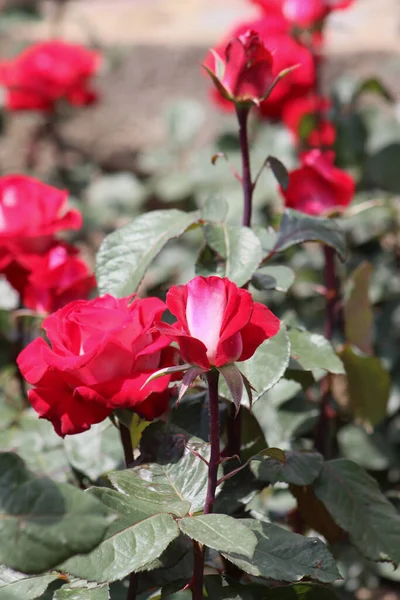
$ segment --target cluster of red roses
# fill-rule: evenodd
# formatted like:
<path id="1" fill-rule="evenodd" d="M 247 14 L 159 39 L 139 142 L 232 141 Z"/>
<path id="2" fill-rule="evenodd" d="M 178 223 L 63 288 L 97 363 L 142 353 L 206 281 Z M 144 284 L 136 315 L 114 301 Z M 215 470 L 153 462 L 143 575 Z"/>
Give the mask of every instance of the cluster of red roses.
<path id="1" fill-rule="evenodd" d="M 0 178 L 0 273 L 6 276 L 11 285 L 19 292 L 23 306 L 38 312 L 52 312 L 74 299 L 86 297 L 95 284 L 95 280 L 73 246 L 57 239 L 55 233 L 68 229 L 79 229 L 83 223 L 80 213 L 75 210 L 64 211 L 68 194 L 24 175 L 11 175 Z M 96 100 L 96 93 L 90 88 L 90 82 L 100 66 L 100 55 L 81 46 L 56 40 L 52 40 L 34 44 L 13 59 L 0 63 L 0 84 L 4 90 L 4 108 L 9 111 L 22 111 L 31 110 L 54 114 L 60 101 L 79 106 L 90 104 Z"/>
<path id="2" fill-rule="evenodd" d="M 209 53 L 204 65 L 215 82 L 213 97 L 221 108 L 231 110 L 234 104 L 239 105 L 249 102 L 257 105 L 261 116 L 283 121 L 293 135 L 296 142 L 304 144 L 305 148 L 300 154 L 301 167 L 290 173 L 288 190 L 282 192 L 287 206 L 314 215 L 329 213 L 335 208 L 348 206 L 354 194 L 354 181 L 348 174 L 334 166 L 335 157 L 332 149 L 336 136 L 335 126 L 329 120 L 330 99 L 319 96 L 317 71 L 320 65 L 325 19 L 333 10 L 347 8 L 354 0 L 250 0 L 261 8 L 261 15 L 259 19 L 240 24 L 228 35 L 226 40 Z M 306 118 L 307 124 L 305 139 L 303 124 Z"/>
<path id="3" fill-rule="evenodd" d="M 30 402 L 39 415 L 51 421 L 57 433 L 62 436 L 82 432 L 106 418 L 117 408 L 130 408 L 148 420 L 158 417 L 168 409 L 170 396 L 169 386 L 173 377 L 174 368 L 182 359 L 187 363 L 180 368 L 200 374 L 216 367 L 223 373 L 226 366 L 232 367 L 234 362 L 249 359 L 262 342 L 278 333 L 280 326 L 279 320 L 263 305 L 253 302 L 251 294 L 228 280 L 217 277 L 197 277 L 185 285 L 171 288 L 167 295 L 166 304 L 156 298 L 141 299 L 132 297 L 117 299 L 108 295 L 89 301 L 80 300 L 73 302 L 46 318 L 43 324 L 50 346 L 41 338 L 36 339 L 19 355 L 18 364 L 23 375 L 35 388 L 28 392 Z M 160 320 L 167 307 L 178 320 L 171 326 Z M 167 369 L 165 374 L 146 383 L 150 376 L 161 369 Z M 174 341 L 180 350 L 170 345 Z"/>
<path id="4" fill-rule="evenodd" d="M 23 306 L 40 313 L 48 313 L 58 309 L 69 301 L 85 297 L 95 285 L 94 276 L 90 274 L 87 266 L 78 255 L 78 250 L 73 246 L 56 238 L 55 234 L 63 230 L 78 229 L 82 226 L 82 215 L 75 209 L 65 211 L 67 193 L 30 177 L 22 175 L 8 175 L 0 178 L 0 271 L 14 288 L 19 292 Z"/>

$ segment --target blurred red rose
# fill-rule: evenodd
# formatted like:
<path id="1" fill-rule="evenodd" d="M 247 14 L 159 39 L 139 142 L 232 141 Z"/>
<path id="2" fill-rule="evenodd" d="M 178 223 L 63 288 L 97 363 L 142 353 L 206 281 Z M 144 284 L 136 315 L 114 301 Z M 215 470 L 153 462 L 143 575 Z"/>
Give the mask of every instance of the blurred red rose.
<path id="1" fill-rule="evenodd" d="M 90 291 L 96 287 L 96 281 L 94 275 L 90 273 L 87 265 L 78 255 L 78 249 L 64 243 L 55 242 L 51 249 L 45 255 L 21 255 L 6 268 L 4 272 L 9 282 L 20 294 L 23 306 L 39 313 L 51 313 L 61 308 L 70 302 L 81 299 L 86 299 Z"/>
<path id="2" fill-rule="evenodd" d="M 216 86 L 225 99 L 235 103 L 252 102 L 258 104 L 267 94 L 275 79 L 272 72 L 273 59 L 271 53 L 267 50 L 256 32 L 249 30 L 247 32 L 229 42 L 224 53 L 224 59 L 220 64 L 215 64 L 215 71 L 210 70 L 206 67 Z M 221 67 L 221 73 L 219 73 L 219 67 Z"/>
<path id="3" fill-rule="evenodd" d="M 0 178 L 0 270 L 4 270 L 8 265 L 20 255 L 25 269 L 32 270 L 24 261 L 29 260 L 28 255 L 43 254 L 51 247 L 54 234 L 64 229 L 79 229 L 82 224 L 81 214 L 76 209 L 66 210 L 67 193 L 33 178 L 22 175 L 9 175 Z"/>
<path id="4" fill-rule="evenodd" d="M 258 5 L 264 10 L 266 14 L 276 14 L 277 11 L 281 11 L 282 16 L 290 23 L 299 27 L 307 28 L 312 26 L 326 18 L 332 11 L 349 7 L 355 0 L 250 0 L 254 3 Z"/>
<path id="5" fill-rule="evenodd" d="M 300 65 L 280 80 L 266 100 L 261 103 L 260 107 L 262 115 L 277 119 L 281 118 L 283 108 L 286 102 L 305 95 L 312 91 L 315 81 L 315 69 L 313 57 L 310 51 L 291 37 L 288 30 L 287 25 L 282 24 L 282 20 L 271 19 L 266 17 L 261 19 L 246 23 L 239 26 L 227 37 L 228 41 L 243 36 L 249 29 L 257 33 L 261 41 L 271 53 L 273 57 L 272 74 L 275 79 L 281 72 L 296 65 Z M 225 109 L 230 110 L 233 105 L 221 96 L 220 92 L 214 90 L 213 97 L 217 103 Z M 212 71 L 216 71 L 216 62 L 213 54 L 211 51 L 206 58 L 205 64 Z M 223 60 L 227 42 L 216 46 L 215 51 Z"/>
<path id="6" fill-rule="evenodd" d="M 286 206 L 311 215 L 318 216 L 322 215 L 326 212 L 338 207 L 347 207 L 353 198 L 355 187 L 354 179 L 346 172 L 334 166 L 334 153 L 330 151 L 324 153 L 320 150 L 314 149 L 302 155 L 302 163 L 301 167 L 289 173 L 289 185 L 286 191 L 280 188 L 285 200 Z"/>
<path id="7" fill-rule="evenodd" d="M 171 313 L 177 317 L 177 322 L 172 325 L 161 323 L 156 324 L 160 331 L 179 344 L 182 360 L 208 371 L 212 366 L 221 367 L 236 361 L 244 361 L 251 357 L 262 342 L 278 333 L 281 321 L 265 306 L 253 301 L 251 294 L 246 290 L 238 288 L 230 279 L 212 276 L 206 278 L 198 276 L 185 285 L 173 286 L 167 294 L 166 303 Z"/>
<path id="8" fill-rule="evenodd" d="M 160 319 L 165 309 L 164 303 L 156 298 L 138 299 L 131 297 L 120 299 L 108 295 L 89 301 L 80 300 L 71 303 L 46 318 L 43 323 L 49 343 L 38 337 L 22 351 L 17 360 L 21 372 L 27 381 L 35 387 L 28 392 L 29 402 L 40 416 L 51 421 L 57 433 L 61 436 L 79 433 L 108 417 L 115 408 L 129 408 L 148 420 L 152 420 L 168 409 L 169 399 L 168 385 L 171 377 L 167 375 L 157 379 L 142 388 L 151 373 L 160 368 L 172 365 L 176 351 L 168 347 L 170 342 L 154 328 L 154 319 Z"/>
<path id="9" fill-rule="evenodd" d="M 294 135 L 296 141 L 301 141 L 311 147 L 332 146 L 336 138 L 336 130 L 334 126 L 327 117 L 327 113 L 331 106 L 331 101 L 327 98 L 321 98 L 315 95 L 310 95 L 287 103 L 284 108 L 282 116 L 282 120 L 288 128 Z"/>
<path id="10" fill-rule="evenodd" d="M 90 80 L 99 69 L 101 57 L 98 53 L 76 44 L 72 44 L 57 40 L 51 40 L 34 44 L 13 59 L 0 65 L 0 84 L 7 89 L 5 104 L 6 108 L 11 111 L 30 110 L 52 111 L 57 101 L 63 99 L 74 105 L 80 106 L 92 104 L 98 96 L 90 86 Z"/>

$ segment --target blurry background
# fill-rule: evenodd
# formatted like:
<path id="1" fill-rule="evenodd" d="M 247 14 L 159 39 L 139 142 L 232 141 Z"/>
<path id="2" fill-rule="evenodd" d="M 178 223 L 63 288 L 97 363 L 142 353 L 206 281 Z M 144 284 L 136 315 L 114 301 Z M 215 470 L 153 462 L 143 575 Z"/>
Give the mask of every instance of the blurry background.
<path id="1" fill-rule="evenodd" d="M 20 47 L 31 41 L 57 35 L 86 44 L 95 42 L 113 61 L 113 66 L 105 65 L 99 84 L 103 99 L 97 106 L 85 110 L 68 123 L 68 136 L 97 157 L 107 158 L 122 150 L 148 147 L 158 143 L 164 136 L 163 108 L 171 100 L 184 97 L 205 102 L 209 85 L 199 66 L 207 50 L 225 35 L 233 24 L 256 15 L 257 11 L 245 0 L 60 0 L 41 2 L 30 0 L 3 0 L 0 5 L 7 6 L 41 7 L 42 19 L 20 20 L 16 13 L 3 16 L 0 28 L 0 49 L 2 57 L 15 54 Z M 362 76 L 379 75 L 396 95 L 400 98 L 400 0 L 357 0 L 351 9 L 334 13 L 329 19 L 327 42 L 328 67 L 326 77 L 329 83 L 343 72 L 350 73 L 354 72 Z M 30 119 L 25 116 L 14 117 L 1 144 L 0 159 L 4 170 L 14 170 L 20 168 L 21 153 L 17 151 L 29 134 L 27 124 Z M 221 114 L 211 104 L 207 105 L 206 127 L 211 135 Z M 63 14 L 56 15 L 55 5 Z"/>

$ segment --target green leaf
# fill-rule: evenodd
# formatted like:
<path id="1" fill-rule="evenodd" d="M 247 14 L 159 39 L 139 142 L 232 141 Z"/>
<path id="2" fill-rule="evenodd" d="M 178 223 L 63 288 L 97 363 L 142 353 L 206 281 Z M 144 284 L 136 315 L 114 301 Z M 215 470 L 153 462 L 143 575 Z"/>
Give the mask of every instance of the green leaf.
<path id="1" fill-rule="evenodd" d="M 47 574 L 36 576 L 28 576 L 8 568 L 4 566 L 0 566 L 0 596 L 1 600 L 33 600 L 42 595 L 50 584 L 58 578 L 58 574 Z"/>
<path id="2" fill-rule="evenodd" d="M 268 590 L 268 600 L 340 600 L 340 598 L 333 588 L 310 583 L 298 583 L 293 585 L 287 586 L 277 587 L 271 590 Z"/>
<path id="3" fill-rule="evenodd" d="M 294 271 L 288 267 L 281 265 L 267 266 L 257 270 L 257 272 L 252 277 L 251 282 L 254 287 L 259 290 L 276 290 L 282 292 L 287 292 L 294 282 L 295 278 Z"/>
<path id="4" fill-rule="evenodd" d="M 307 142 L 311 134 L 318 128 L 318 124 L 316 116 L 311 113 L 309 113 L 302 116 L 298 129 L 298 133 L 300 138 L 303 142 Z"/>
<path id="5" fill-rule="evenodd" d="M 394 507 L 380 491 L 377 482 L 361 467 L 347 459 L 336 459 L 325 463 L 319 476 L 312 486 L 316 495 L 323 503 L 336 523 L 349 534 L 351 541 L 363 555 L 372 560 L 391 560 L 396 563 L 400 562 L 400 516 Z"/>
<path id="6" fill-rule="evenodd" d="M 323 458 L 319 453 L 315 452 L 285 451 L 285 464 L 273 458 L 266 459 L 259 462 L 254 461 L 251 465 L 252 471 L 260 481 L 266 481 L 271 483 L 282 482 L 302 486 L 310 485 L 318 476 L 321 471 L 323 463 Z"/>
<path id="7" fill-rule="evenodd" d="M 269 156 L 266 161 L 267 165 L 271 168 L 275 178 L 285 192 L 288 187 L 289 183 L 289 175 L 287 170 L 283 163 L 279 160 L 273 156 Z"/>
<path id="8" fill-rule="evenodd" d="M 55 433 L 52 425 L 48 420 L 38 419 L 37 414 L 32 410 L 28 409 L 19 415 L 15 423 L 5 431 L 0 432 L 0 449 L 14 451 L 25 461 L 27 468 L 37 474 L 44 475 L 61 482 L 66 482 L 72 479 L 71 469 L 65 452 L 62 439 Z"/>
<path id="9" fill-rule="evenodd" d="M 278 334 L 261 344 L 253 356 L 248 360 L 240 363 L 240 370 L 245 376 L 256 391 L 253 392 L 253 402 L 255 402 L 278 382 L 283 375 L 289 362 L 290 348 L 290 344 L 284 324 L 281 322 L 281 328 Z M 245 391 L 241 403 L 248 404 L 247 394 Z M 224 388 L 221 386 L 222 395 L 228 396 L 224 392 Z"/>
<path id="10" fill-rule="evenodd" d="M 110 598 L 109 589 L 108 585 L 100 587 L 92 588 L 81 588 L 75 587 L 71 586 L 64 586 L 55 592 L 52 600 L 109 600 Z"/>
<path id="11" fill-rule="evenodd" d="M 298 329 L 289 329 L 288 334 L 291 345 L 291 354 L 294 359 L 304 370 L 309 371 L 319 368 L 335 374 L 344 374 L 345 370 L 341 360 L 337 355 L 329 341 L 321 335 Z"/>
<path id="12" fill-rule="evenodd" d="M 353 101 L 356 101 L 359 97 L 365 93 L 371 93 L 379 95 L 382 98 L 390 102 L 394 102 L 394 98 L 392 94 L 384 84 L 381 80 L 375 77 L 371 77 L 362 81 L 356 89 L 353 96 Z"/>
<path id="13" fill-rule="evenodd" d="M 147 491 L 150 487 L 152 498 L 155 494 L 160 495 L 164 508 L 163 512 L 174 512 L 179 516 L 185 516 L 189 511 L 194 513 L 203 509 L 207 491 L 208 471 L 207 464 L 192 452 L 199 454 L 208 462 L 210 455 L 209 444 L 195 443 L 191 441 L 185 449 L 183 456 L 178 462 L 163 464 L 154 463 L 138 467 L 132 470 L 121 471 L 110 475 L 110 479 L 115 487 L 121 491 L 137 498 L 143 485 Z M 140 478 L 139 490 L 137 486 L 137 477 Z M 132 486 L 132 477 L 134 477 L 134 483 Z"/>
<path id="14" fill-rule="evenodd" d="M 197 516 L 184 518 L 179 522 L 179 526 L 182 532 L 191 538 L 208 547 L 221 552 L 238 552 L 251 560 L 257 543 L 256 537 L 253 532 L 246 527 L 238 520 L 223 514 L 208 514 Z"/>
<path id="15" fill-rule="evenodd" d="M 229 583 L 220 576 L 212 575 L 205 576 L 205 584 L 208 596 L 207 597 L 211 600 L 266 600 L 266 590 L 265 586 L 258 584 L 242 585 L 231 579 L 230 578 Z M 268 590 L 269 595 L 270 590 Z"/>
<path id="16" fill-rule="evenodd" d="M 210 197 L 204 204 L 201 209 L 201 219 L 205 221 L 211 221 L 224 222 L 228 214 L 229 206 L 226 200 L 222 198 L 216 197 Z"/>
<path id="17" fill-rule="evenodd" d="M 179 536 L 179 529 L 171 514 L 153 514 L 154 506 L 150 502 L 147 513 L 145 503 L 119 492 L 104 488 L 91 488 L 91 492 L 119 517 L 108 529 L 105 540 L 90 554 L 77 556 L 62 564 L 59 568 L 64 571 L 77 577 L 96 582 L 109 582 L 124 578 L 132 571 L 139 571 L 158 558 L 173 540 Z"/>
<path id="18" fill-rule="evenodd" d="M 337 434 L 340 453 L 344 458 L 348 458 L 367 470 L 376 471 L 386 471 L 392 464 L 391 450 L 387 442 L 386 435 L 378 436 L 376 432 L 368 433 L 363 427 L 349 424 L 340 428 Z"/>
<path id="19" fill-rule="evenodd" d="M 384 367 L 380 359 L 376 357 L 371 357 L 359 355 L 348 345 L 339 355 L 343 362 L 348 379 L 348 390 L 351 409 L 355 417 L 364 423 L 374 426 L 380 422 L 386 415 L 386 410 L 390 392 L 391 382 L 390 375 Z"/>
<path id="20" fill-rule="evenodd" d="M 101 294 L 110 293 L 117 297 L 124 297 L 136 291 L 149 265 L 168 241 L 183 234 L 187 229 L 199 221 L 199 212 L 186 213 L 175 209 L 168 210 L 157 210 L 144 214 L 125 226 L 108 235 L 103 242 L 97 255 L 97 262 L 96 271 L 99 290 Z"/>
<path id="21" fill-rule="evenodd" d="M 274 253 L 281 252 L 295 245 L 308 241 L 315 241 L 320 242 L 334 248 L 343 261 L 346 255 L 345 235 L 335 220 L 318 217 L 313 217 L 301 212 L 290 209 L 286 209 L 282 218 L 276 244 L 273 250 Z"/>
<path id="22" fill-rule="evenodd" d="M 340 578 L 334 559 L 323 542 L 316 538 L 309 538 L 293 533 L 273 524 L 249 519 L 241 519 L 240 522 L 256 534 L 258 541 L 253 557 L 250 561 L 238 552 L 222 553 L 226 558 L 250 575 L 290 582 L 298 580 L 304 577 L 309 577 L 325 583 L 330 583 Z"/>
<path id="23" fill-rule="evenodd" d="M 166 109 L 166 118 L 168 141 L 179 147 L 185 147 L 194 139 L 201 129 L 205 119 L 205 112 L 202 104 L 194 100 L 188 99 L 184 99 L 169 105 Z"/>
<path id="24" fill-rule="evenodd" d="M 374 320 L 372 306 L 369 297 L 369 291 L 373 269 L 373 265 L 365 261 L 353 271 L 348 279 L 349 291 L 345 298 L 344 307 L 345 333 L 347 342 L 356 346 L 363 352 L 367 354 L 372 354 L 372 329 Z"/>
<path id="25" fill-rule="evenodd" d="M 368 157 L 365 166 L 365 172 L 368 177 L 368 183 L 379 188 L 396 194 L 400 194 L 400 172 L 398 166 L 400 162 L 400 143 L 394 142 L 379 150 L 374 154 Z"/>
<path id="26" fill-rule="evenodd" d="M 64 439 L 64 445 L 69 462 L 75 469 L 89 477 L 93 482 L 108 471 L 115 469 L 123 463 L 123 453 L 118 431 L 116 427 L 109 421 L 105 421 L 97 425 L 92 425 L 91 429 L 78 435 L 68 436 Z"/>
<path id="27" fill-rule="evenodd" d="M 202 226 L 206 245 L 199 256 L 196 268 L 196 273 L 203 276 L 216 275 L 228 278 L 240 287 L 247 283 L 260 264 L 262 254 L 260 241 L 251 229 L 244 227 L 233 226 L 220 223 L 209 223 Z"/>
<path id="28" fill-rule="evenodd" d="M 0 528 L 2 543 L 0 547 L 0 563 L 23 572 L 32 573 L 42 573 L 79 552 L 89 552 L 102 541 L 111 520 L 109 511 L 92 496 L 66 484 L 56 483 L 45 477 L 37 478 L 27 470 L 22 460 L 16 455 L 4 452 L 0 457 L 0 507 L 1 511 Z"/>

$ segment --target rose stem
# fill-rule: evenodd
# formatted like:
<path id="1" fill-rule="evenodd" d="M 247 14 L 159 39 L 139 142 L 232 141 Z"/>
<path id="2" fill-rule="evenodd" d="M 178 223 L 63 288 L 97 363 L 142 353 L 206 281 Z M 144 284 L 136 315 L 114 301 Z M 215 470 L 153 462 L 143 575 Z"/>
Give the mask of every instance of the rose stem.
<path id="1" fill-rule="evenodd" d="M 236 113 L 239 125 L 239 137 L 242 159 L 242 185 L 244 201 L 244 208 L 242 224 L 243 226 L 250 227 L 251 223 L 252 209 L 252 200 L 254 188 L 251 175 L 251 168 L 248 137 L 248 124 L 249 108 L 247 107 L 236 106 Z"/>
<path id="2" fill-rule="evenodd" d="M 119 424 L 120 437 L 123 448 L 126 468 L 129 468 L 132 464 L 134 460 L 133 450 L 131 437 L 129 428 L 125 426 L 121 421 Z M 129 577 L 129 586 L 126 600 L 135 600 L 137 596 L 138 581 L 138 577 L 136 573 L 132 572 Z"/>
<path id="3" fill-rule="evenodd" d="M 239 137 L 242 159 L 242 183 L 244 206 L 242 225 L 247 227 L 251 227 L 252 207 L 252 202 L 254 187 L 251 174 L 251 167 L 248 136 L 248 118 L 250 110 L 249 107 L 239 106 L 236 105 L 236 113 L 239 126 Z M 226 451 L 226 456 L 240 456 L 241 444 L 241 413 L 236 414 L 236 407 L 232 404 L 228 417 L 227 432 L 228 441 Z"/>
<path id="4" fill-rule="evenodd" d="M 209 436 L 211 449 L 208 472 L 208 483 L 207 492 L 204 510 L 204 514 L 210 514 L 213 510 L 218 477 L 218 468 L 221 460 L 220 451 L 219 403 L 218 389 L 219 373 L 215 369 L 207 373 L 208 390 L 209 400 L 210 432 Z M 196 542 L 194 545 L 194 570 L 192 582 L 192 596 L 193 600 L 203 600 L 204 556 L 204 550 Z"/>

